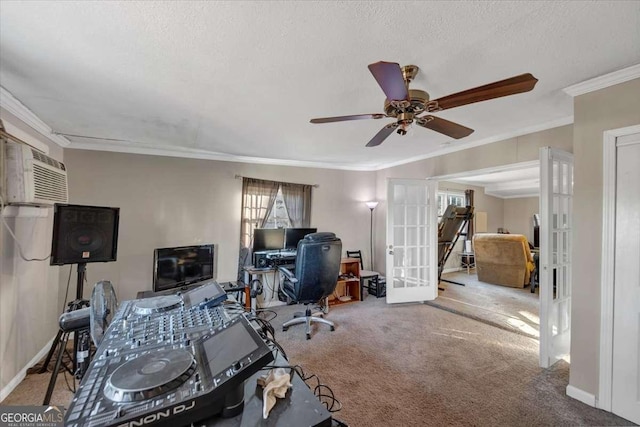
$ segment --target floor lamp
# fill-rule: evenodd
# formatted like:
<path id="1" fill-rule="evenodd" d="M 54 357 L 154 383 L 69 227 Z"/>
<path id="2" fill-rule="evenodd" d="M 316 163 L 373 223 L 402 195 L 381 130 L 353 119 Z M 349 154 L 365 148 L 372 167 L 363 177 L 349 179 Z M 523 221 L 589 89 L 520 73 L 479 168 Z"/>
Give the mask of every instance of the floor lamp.
<path id="1" fill-rule="evenodd" d="M 366 206 L 370 209 L 370 268 L 373 272 L 374 268 L 374 260 L 373 253 L 374 255 L 373 244 L 373 212 L 376 207 L 377 207 L 378 203 L 377 201 L 369 201 L 371 202 L 366 202 Z"/>

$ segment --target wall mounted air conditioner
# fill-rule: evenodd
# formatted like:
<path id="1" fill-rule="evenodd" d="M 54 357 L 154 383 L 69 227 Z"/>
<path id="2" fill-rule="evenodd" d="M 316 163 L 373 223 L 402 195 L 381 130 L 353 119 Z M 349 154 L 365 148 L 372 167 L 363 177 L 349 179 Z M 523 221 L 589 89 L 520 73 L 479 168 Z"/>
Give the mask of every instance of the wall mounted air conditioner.
<path id="1" fill-rule="evenodd" d="M 6 189 L 7 204 L 20 204 L 40 206 L 52 205 L 56 203 L 68 203 L 67 171 L 64 164 L 27 145 L 13 142 L 7 142 L 5 155 Z"/>

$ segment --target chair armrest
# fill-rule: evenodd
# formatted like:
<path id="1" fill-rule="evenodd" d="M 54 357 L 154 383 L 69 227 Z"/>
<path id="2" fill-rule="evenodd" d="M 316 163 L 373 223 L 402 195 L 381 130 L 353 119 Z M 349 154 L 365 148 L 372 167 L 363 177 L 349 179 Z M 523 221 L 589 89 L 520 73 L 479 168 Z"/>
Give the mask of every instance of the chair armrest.
<path id="1" fill-rule="evenodd" d="M 286 280 L 288 280 L 293 283 L 297 283 L 298 279 L 294 276 L 294 273 L 290 270 L 282 266 L 279 266 L 278 269 L 282 274 L 284 274 Z"/>

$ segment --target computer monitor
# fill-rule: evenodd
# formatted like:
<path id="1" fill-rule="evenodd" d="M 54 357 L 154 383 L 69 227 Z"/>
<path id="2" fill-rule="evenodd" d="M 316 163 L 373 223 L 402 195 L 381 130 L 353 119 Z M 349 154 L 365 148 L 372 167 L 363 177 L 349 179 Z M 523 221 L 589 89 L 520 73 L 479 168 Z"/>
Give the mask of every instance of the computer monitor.
<path id="1" fill-rule="evenodd" d="M 185 287 L 190 284 L 213 278 L 214 268 L 214 244 L 189 246 L 165 248 L 159 248 L 154 251 L 153 291 L 157 292 L 177 288 Z"/>
<path id="2" fill-rule="evenodd" d="M 284 245 L 285 229 L 268 229 L 260 228 L 254 230 L 253 239 L 253 253 L 257 252 L 283 249 Z"/>
<path id="3" fill-rule="evenodd" d="M 285 249 L 296 249 L 299 241 L 303 239 L 307 234 L 316 233 L 318 228 L 286 228 L 285 231 L 285 241 L 284 245 Z"/>

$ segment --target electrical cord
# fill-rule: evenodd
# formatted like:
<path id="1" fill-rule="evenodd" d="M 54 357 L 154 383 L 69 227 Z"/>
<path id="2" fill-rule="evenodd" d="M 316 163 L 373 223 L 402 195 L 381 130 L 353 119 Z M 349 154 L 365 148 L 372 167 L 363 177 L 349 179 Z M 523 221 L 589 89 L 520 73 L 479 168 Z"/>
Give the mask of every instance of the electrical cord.
<path id="1" fill-rule="evenodd" d="M 269 322 L 276 318 L 277 317 L 277 313 L 275 311 L 268 309 L 264 308 L 266 309 L 262 309 L 256 310 L 257 313 L 255 314 L 262 313 L 269 313 L 273 314 L 273 317 L 263 319 L 268 322 Z"/>
<path id="2" fill-rule="evenodd" d="M 321 382 L 318 376 L 314 374 L 306 375 L 303 369 L 300 365 L 267 365 L 261 369 L 282 368 L 286 368 L 291 370 L 290 375 L 293 376 L 296 372 L 318 399 L 327 409 L 331 413 L 342 410 L 342 403 L 336 398 L 332 389 Z M 252 320 L 261 325 L 261 334 L 271 349 L 276 351 L 274 358 L 280 353 L 286 361 L 288 358 L 283 348 L 275 339 L 275 330 L 269 321 L 260 318 L 256 315 Z M 268 312 L 272 310 L 262 310 L 262 312 Z"/>
<path id="3" fill-rule="evenodd" d="M 311 374 L 307 376 L 301 366 L 297 365 L 294 368 L 295 371 L 313 392 L 315 396 L 319 399 L 322 404 L 324 404 L 328 411 L 332 413 L 340 411 L 342 408 L 342 404 L 335 396 L 332 389 L 328 386 L 321 383 L 319 378 L 316 374 Z M 312 387 L 310 383 L 314 378 L 316 381 L 315 387 Z"/>
<path id="4" fill-rule="evenodd" d="M 250 310 L 235 302 L 227 304 L 225 309 L 246 314 L 249 321 L 254 322 L 259 325 L 258 332 L 274 353 L 274 360 L 280 353 L 286 361 L 288 357 L 283 347 L 275 340 L 275 328 L 271 325 L 270 321 L 277 317 L 277 312 L 267 309 Z M 327 385 L 322 383 L 317 375 L 313 374 L 307 375 L 300 365 L 266 365 L 260 370 L 266 370 L 274 368 L 281 368 L 290 369 L 290 375 L 298 374 L 300 377 L 323 405 L 332 413 L 342 410 L 342 403 L 336 398 L 332 389 Z M 259 316 L 269 313 L 274 315 L 267 319 Z"/>
<path id="5" fill-rule="evenodd" d="M 3 224 L 15 242 L 18 248 L 19 255 L 23 260 L 28 262 L 33 261 L 45 261 L 51 257 L 51 254 L 44 258 L 28 258 L 24 255 L 22 246 L 6 221 L 2 213 L 4 209 L 5 205 L 4 204 L 4 200 L 0 194 L 0 218 Z"/>
<path id="6" fill-rule="evenodd" d="M 332 389 L 325 384 L 322 384 L 318 376 L 314 374 L 306 375 L 303 369 L 300 365 L 266 365 L 261 369 L 264 370 L 279 368 L 290 369 L 290 376 L 297 374 L 326 408 L 329 412 L 334 413 L 340 411 L 342 408 L 342 404 L 335 396 Z M 310 382 L 315 379 L 315 386 Z"/>

